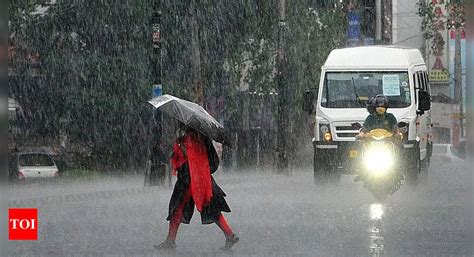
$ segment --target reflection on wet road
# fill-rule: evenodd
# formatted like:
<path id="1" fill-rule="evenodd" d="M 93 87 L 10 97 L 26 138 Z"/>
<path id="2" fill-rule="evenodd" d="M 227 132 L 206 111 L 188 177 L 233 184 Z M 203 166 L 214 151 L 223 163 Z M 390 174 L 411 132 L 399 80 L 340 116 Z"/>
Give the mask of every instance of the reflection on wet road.
<path id="1" fill-rule="evenodd" d="M 240 241 L 230 253 L 224 253 L 219 250 L 225 239 L 216 225 L 203 226 L 199 224 L 200 214 L 196 213 L 190 225 L 180 227 L 177 242 L 178 247 L 173 256 L 364 256 L 470 256 L 466 215 L 467 197 L 470 192 L 470 181 L 464 177 L 469 171 L 458 163 L 445 163 L 433 161 L 428 180 L 415 188 L 404 186 L 384 202 L 378 202 L 359 184 L 353 182 L 353 177 L 344 175 L 340 185 L 314 186 L 310 167 L 299 171 L 290 176 L 264 174 L 259 171 L 243 173 L 234 172 L 216 174 L 215 178 L 227 194 L 227 200 L 233 211 L 226 216 L 234 230 L 240 237 Z M 169 224 L 165 221 L 171 189 L 167 188 L 142 189 L 143 179 L 138 177 L 105 180 L 38 184 L 18 185 L 10 187 L 11 207 L 37 207 L 39 217 L 39 241 L 10 241 L 9 255 L 14 256 L 104 256 L 156 256 L 165 254 L 156 251 L 152 246 L 165 238 Z"/>
<path id="2" fill-rule="evenodd" d="M 370 242 L 369 249 L 372 256 L 376 257 L 381 256 L 384 252 L 384 248 L 383 225 L 383 220 L 382 220 L 384 212 L 383 205 L 378 203 L 370 204 L 370 223 L 369 234 Z"/>

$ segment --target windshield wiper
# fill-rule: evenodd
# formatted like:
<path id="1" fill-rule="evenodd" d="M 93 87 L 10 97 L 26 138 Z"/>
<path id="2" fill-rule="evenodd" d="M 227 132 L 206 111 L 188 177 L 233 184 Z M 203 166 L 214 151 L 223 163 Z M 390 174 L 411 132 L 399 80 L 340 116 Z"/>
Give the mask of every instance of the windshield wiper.
<path id="1" fill-rule="evenodd" d="M 353 76 L 351 79 L 353 87 L 353 90 L 357 100 L 362 108 L 365 108 L 363 103 L 360 99 L 356 89 L 356 85 L 355 84 Z"/>

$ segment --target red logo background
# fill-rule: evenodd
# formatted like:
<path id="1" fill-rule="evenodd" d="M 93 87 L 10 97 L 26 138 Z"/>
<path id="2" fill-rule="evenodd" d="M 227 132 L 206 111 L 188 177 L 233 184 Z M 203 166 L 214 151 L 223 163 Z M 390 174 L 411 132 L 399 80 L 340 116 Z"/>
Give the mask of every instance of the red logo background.
<path id="1" fill-rule="evenodd" d="M 37 209 L 30 209 L 22 208 L 20 209 L 9 209 L 9 240 L 37 240 L 38 236 L 37 230 L 38 228 Z M 30 221 L 29 224 L 31 228 L 32 225 L 31 220 L 34 220 L 34 229 L 30 228 L 25 229 L 21 229 L 19 220 L 16 223 L 16 229 L 14 229 L 14 219 L 23 220 L 25 219 Z M 24 228 L 26 223 L 27 222 L 22 222 Z"/>

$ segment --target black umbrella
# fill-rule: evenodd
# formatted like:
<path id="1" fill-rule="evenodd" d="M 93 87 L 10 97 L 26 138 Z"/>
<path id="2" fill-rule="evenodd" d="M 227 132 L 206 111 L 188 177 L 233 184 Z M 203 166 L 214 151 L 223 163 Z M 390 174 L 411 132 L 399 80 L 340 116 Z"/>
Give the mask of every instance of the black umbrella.
<path id="1" fill-rule="evenodd" d="M 163 95 L 154 98 L 148 102 L 154 106 L 154 107 L 171 116 L 186 125 L 196 130 L 218 142 L 224 143 L 228 143 L 226 139 L 223 126 L 209 114 L 199 105 L 195 103 L 181 99 L 171 95 Z"/>

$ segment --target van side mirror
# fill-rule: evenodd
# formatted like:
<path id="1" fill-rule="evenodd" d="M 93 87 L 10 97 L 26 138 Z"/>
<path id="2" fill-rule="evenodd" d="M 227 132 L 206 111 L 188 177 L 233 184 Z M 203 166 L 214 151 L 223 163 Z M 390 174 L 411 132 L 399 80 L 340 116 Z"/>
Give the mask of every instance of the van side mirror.
<path id="1" fill-rule="evenodd" d="M 418 110 L 422 113 L 431 109 L 431 98 L 428 92 L 426 91 L 419 91 L 418 96 L 419 94 L 419 97 Z"/>
<path id="2" fill-rule="evenodd" d="M 351 124 L 352 128 L 356 129 L 357 130 L 363 129 L 361 128 L 364 126 L 361 126 L 363 125 L 357 122 L 355 123 L 353 123 Z"/>
<path id="3" fill-rule="evenodd" d="M 314 100 L 315 96 L 314 91 L 310 90 L 306 90 L 304 93 L 303 106 L 303 111 L 307 112 L 309 114 L 313 114 L 315 113 L 314 106 Z"/>
<path id="4" fill-rule="evenodd" d="M 399 128 L 407 127 L 409 124 L 406 122 L 405 122 L 402 121 L 398 123 L 397 126 Z"/>

